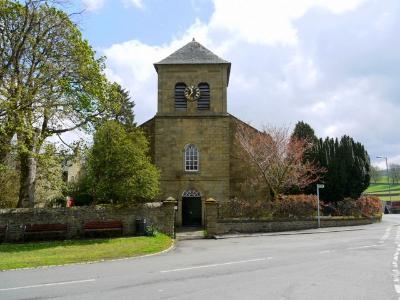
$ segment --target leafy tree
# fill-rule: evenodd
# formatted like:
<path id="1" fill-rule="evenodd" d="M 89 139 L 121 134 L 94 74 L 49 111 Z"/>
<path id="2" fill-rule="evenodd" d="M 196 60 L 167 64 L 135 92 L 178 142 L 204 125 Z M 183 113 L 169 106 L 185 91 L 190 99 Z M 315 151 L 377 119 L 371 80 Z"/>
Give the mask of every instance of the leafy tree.
<path id="1" fill-rule="evenodd" d="M 35 189 L 37 178 L 37 159 L 47 138 L 77 129 L 89 130 L 91 122 L 114 107 L 109 94 L 111 89 L 103 73 L 104 66 L 102 58 L 96 60 L 95 53 L 82 36 L 78 28 L 64 12 L 52 6 L 52 1 L 42 0 L 26 0 L 23 5 L 19 1 L 1 0 L 0 6 L 0 163 L 7 156 L 11 148 L 11 142 L 16 136 L 20 176 L 19 207 L 35 206 Z"/>
<path id="2" fill-rule="evenodd" d="M 302 140 L 309 145 L 304 152 L 303 159 L 304 164 L 308 162 L 318 166 L 318 160 L 315 159 L 315 153 L 314 153 L 318 140 L 312 127 L 308 124 L 300 120 L 295 126 L 294 130 L 291 137 L 293 139 Z M 315 184 L 311 184 L 300 188 L 292 187 L 289 193 L 296 194 L 315 194 L 315 188 L 316 190 Z M 321 173 L 319 175 L 320 178 L 326 170 L 321 169 Z"/>
<path id="3" fill-rule="evenodd" d="M 117 83 L 114 83 L 109 86 L 109 93 L 110 101 L 114 103 L 114 106 L 110 110 L 107 117 L 103 117 L 100 121 L 109 120 L 114 120 L 123 125 L 125 128 L 130 129 L 136 126 L 134 119 L 134 114 L 133 109 L 135 105 L 129 96 L 129 92 L 124 89 Z"/>
<path id="4" fill-rule="evenodd" d="M 321 180 L 325 183 L 325 187 L 321 192 L 321 198 L 330 202 L 337 202 L 342 200 L 347 197 L 355 199 L 359 198 L 363 191 L 368 188 L 370 180 L 370 159 L 362 144 L 355 142 L 350 136 L 343 136 L 340 140 L 336 139 L 328 138 L 324 140 L 320 139 L 314 152 L 316 161 L 328 171 L 326 173 Z"/>
<path id="5" fill-rule="evenodd" d="M 370 177 L 370 159 L 362 144 L 354 141 L 350 136 L 343 136 L 340 140 L 331 138 L 319 139 L 314 135 L 314 130 L 307 124 L 303 122 L 298 122 L 292 135 L 292 138 L 296 137 L 308 141 L 312 141 L 312 146 L 306 152 L 304 156 L 305 162 L 314 163 L 326 171 L 325 173 L 320 173 L 321 179 L 325 184 L 325 188 L 321 192 L 321 198 L 327 201 L 337 202 L 347 198 L 357 199 L 369 185 Z M 298 191 L 309 194 L 316 194 L 316 189 L 315 184 L 311 184 Z"/>
<path id="6" fill-rule="evenodd" d="M 273 200 L 280 194 L 294 187 L 302 188 L 311 184 L 319 179 L 319 174 L 323 171 L 312 162 L 304 160 L 304 154 L 309 148 L 311 144 L 304 140 L 297 139 L 290 136 L 287 128 L 269 127 L 264 127 L 264 131 L 258 131 L 247 125 L 239 124 L 237 128 L 236 138 L 242 148 L 247 155 L 247 158 L 251 164 L 255 166 L 258 171 L 257 177 L 261 183 L 268 188 Z"/>
<path id="7" fill-rule="evenodd" d="M 311 126 L 308 124 L 302 121 L 299 121 L 295 126 L 294 130 L 292 134 L 292 138 L 295 138 L 299 140 L 305 140 L 312 144 L 316 142 L 318 139 L 315 135 L 315 133 Z"/>
<path id="8" fill-rule="evenodd" d="M 392 181 L 392 184 L 399 183 L 400 179 L 400 165 L 398 164 L 390 164 L 389 167 L 389 175 Z"/>
<path id="9" fill-rule="evenodd" d="M 19 173 L 12 167 L 4 164 L 0 164 L 0 208 L 12 208 L 16 207 L 18 199 L 19 183 L 18 185 L 19 179 Z"/>
<path id="10" fill-rule="evenodd" d="M 128 131 L 122 125 L 115 121 L 108 121 L 101 126 L 96 132 L 94 136 L 94 143 L 89 156 L 88 169 L 93 194 L 97 203 L 110 203 L 129 204 L 154 198 L 158 194 L 159 188 L 158 180 L 159 178 L 159 172 L 154 165 L 150 164 L 150 160 L 147 155 L 148 149 L 148 143 L 140 128 L 133 128 Z"/>
<path id="11" fill-rule="evenodd" d="M 36 193 L 35 197 L 37 200 L 35 204 L 43 206 L 47 205 L 53 199 L 62 197 L 65 189 L 65 183 L 62 176 L 63 172 L 62 167 L 62 156 L 58 154 L 56 148 L 53 144 L 47 143 L 49 144 L 44 145 L 42 153 L 39 154 L 38 158 L 38 162 L 37 179 L 35 193 Z"/>
<path id="12" fill-rule="evenodd" d="M 378 167 L 371 165 L 370 168 L 370 176 L 374 183 L 378 183 L 377 182 L 380 177 L 380 172 L 378 171 L 380 171 Z"/>

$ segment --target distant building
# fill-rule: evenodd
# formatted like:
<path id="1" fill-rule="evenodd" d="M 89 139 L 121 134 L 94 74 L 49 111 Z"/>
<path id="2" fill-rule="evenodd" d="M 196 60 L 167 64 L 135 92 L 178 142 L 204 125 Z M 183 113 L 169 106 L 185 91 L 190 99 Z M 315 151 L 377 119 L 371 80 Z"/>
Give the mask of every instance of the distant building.
<path id="1" fill-rule="evenodd" d="M 82 171 L 82 162 L 80 158 L 76 157 L 74 158 L 66 161 L 63 166 L 63 178 L 64 182 L 69 183 L 73 183 L 77 182 L 81 175 Z"/>
<path id="2" fill-rule="evenodd" d="M 234 117 L 227 112 L 227 89 L 230 75 L 231 63 L 214 54 L 199 43 L 194 40 L 154 65 L 158 75 L 158 109 L 156 115 L 140 126 L 147 132 L 150 139 L 152 161 L 161 169 L 161 197 L 164 199 L 171 196 L 178 200 L 177 225 L 192 226 L 199 226 L 203 224 L 204 208 L 204 203 L 207 198 L 211 197 L 220 202 L 236 197 L 246 199 L 256 197 L 257 191 L 248 188 L 245 181 L 252 168 L 241 160 L 242 156 L 240 149 L 235 141 L 236 124 L 244 123 Z"/>

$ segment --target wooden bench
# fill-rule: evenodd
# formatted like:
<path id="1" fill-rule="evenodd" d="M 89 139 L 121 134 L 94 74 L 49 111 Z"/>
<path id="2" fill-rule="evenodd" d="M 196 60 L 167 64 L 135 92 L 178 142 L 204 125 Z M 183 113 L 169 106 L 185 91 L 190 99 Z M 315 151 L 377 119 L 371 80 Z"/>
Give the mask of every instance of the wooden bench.
<path id="1" fill-rule="evenodd" d="M 95 220 L 85 223 L 84 228 L 85 236 L 102 236 L 121 235 L 123 231 L 123 224 L 121 221 L 117 220 Z"/>
<path id="2" fill-rule="evenodd" d="M 65 238 L 68 228 L 67 224 L 55 223 L 51 223 L 53 224 L 25 224 L 24 227 L 24 240 L 31 239 L 46 239 Z"/>
<path id="3" fill-rule="evenodd" d="M 0 225 L 0 242 L 4 241 L 5 239 L 8 227 L 7 225 Z"/>

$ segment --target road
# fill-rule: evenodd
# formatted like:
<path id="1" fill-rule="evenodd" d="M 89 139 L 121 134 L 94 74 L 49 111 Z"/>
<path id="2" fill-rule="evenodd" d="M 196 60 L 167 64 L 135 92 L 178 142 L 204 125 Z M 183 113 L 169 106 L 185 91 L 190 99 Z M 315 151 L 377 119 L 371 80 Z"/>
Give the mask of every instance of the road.
<path id="1" fill-rule="evenodd" d="M 211 240 L 180 241 L 173 250 L 163 254 L 147 257 L 89 264 L 0 272 L 0 299 L 188 299 L 353 299 L 400 299 L 400 290 L 398 258 L 400 249 L 400 215 L 385 215 L 381 223 L 358 227 L 345 227 L 346 231 L 305 234 L 277 235 Z"/>

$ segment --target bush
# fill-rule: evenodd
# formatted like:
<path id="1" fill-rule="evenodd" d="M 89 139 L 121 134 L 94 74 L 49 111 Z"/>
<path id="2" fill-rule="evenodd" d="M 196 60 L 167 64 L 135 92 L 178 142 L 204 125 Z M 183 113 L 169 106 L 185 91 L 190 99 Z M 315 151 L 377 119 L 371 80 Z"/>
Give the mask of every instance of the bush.
<path id="1" fill-rule="evenodd" d="M 46 206 L 51 208 L 58 207 L 66 207 L 66 197 L 64 196 L 57 196 L 47 202 L 46 201 Z"/>
<path id="2" fill-rule="evenodd" d="M 375 196 L 361 196 L 356 202 L 358 208 L 362 215 L 365 216 L 370 217 L 382 214 L 382 209 L 381 202 L 379 198 Z"/>
<path id="3" fill-rule="evenodd" d="M 303 217 L 310 217 L 316 215 L 317 205 L 317 197 L 314 195 L 307 195 L 301 194 L 299 195 L 281 195 L 276 198 L 273 204 L 273 216 L 278 218 Z"/>
<path id="4" fill-rule="evenodd" d="M 229 200 L 228 202 L 220 203 L 218 209 L 219 217 L 224 218 L 253 218 L 270 217 L 271 213 L 270 212 L 270 206 L 267 201 L 251 201 L 240 199 L 235 197 Z"/>
<path id="5" fill-rule="evenodd" d="M 350 216 L 359 217 L 361 214 L 360 210 L 355 199 L 349 198 L 344 198 L 344 199 L 338 202 L 337 203 L 337 210 L 339 215 L 342 216 Z"/>
<path id="6" fill-rule="evenodd" d="M 89 154 L 88 167 L 88 175 L 90 182 L 92 193 L 97 203 L 128 204 L 134 204 L 138 202 L 145 202 L 150 199 L 154 199 L 159 194 L 159 170 L 152 164 L 148 153 L 149 147 L 147 139 L 141 129 L 135 128 L 128 130 L 118 123 L 114 121 L 108 121 L 99 127 L 93 137 L 93 146 Z"/>

